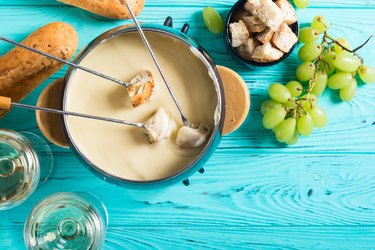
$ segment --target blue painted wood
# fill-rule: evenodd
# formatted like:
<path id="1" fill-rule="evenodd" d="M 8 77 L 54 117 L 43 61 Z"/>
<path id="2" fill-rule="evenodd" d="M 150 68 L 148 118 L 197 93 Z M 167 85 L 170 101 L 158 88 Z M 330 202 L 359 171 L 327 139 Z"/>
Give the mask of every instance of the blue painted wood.
<path id="1" fill-rule="evenodd" d="M 237 64 L 228 54 L 224 44 L 223 36 L 213 36 L 204 28 L 200 12 L 205 5 L 213 5 L 224 18 L 235 0 L 200 1 L 196 0 L 185 1 L 173 0 L 162 1 L 148 0 L 140 17 L 140 21 L 162 23 L 167 15 L 173 15 L 175 27 L 180 28 L 186 22 L 190 23 L 190 35 L 203 45 L 218 63 L 233 68 L 244 78 L 251 92 L 252 102 L 251 110 L 246 122 L 239 130 L 223 139 L 217 151 L 205 167 L 206 171 L 203 175 L 197 174 L 191 178 L 191 186 L 186 187 L 181 184 L 155 190 L 130 190 L 114 186 L 99 179 L 82 166 L 70 151 L 51 145 L 55 159 L 55 169 L 49 181 L 38 188 L 31 198 L 22 205 L 9 211 L 0 212 L 0 249 L 23 249 L 22 235 L 23 223 L 33 205 L 48 194 L 63 191 L 90 191 L 100 197 L 109 209 L 109 225 L 105 249 L 131 249 L 140 248 L 179 249 L 222 248 L 279 249 L 375 249 L 375 85 L 360 87 L 354 100 L 349 103 L 338 102 L 337 94 L 329 91 L 320 99 L 320 105 L 325 108 L 330 118 L 330 124 L 323 130 L 316 130 L 311 137 L 302 139 L 296 146 L 287 147 L 277 143 L 270 132 L 262 128 L 259 108 L 261 101 L 267 98 L 267 86 L 274 81 L 286 81 L 292 78 L 296 67 L 299 62 L 295 53 L 284 62 L 271 68 L 252 71 Z M 102 32 L 127 22 L 98 20 L 86 12 L 49 0 L 30 1 L 26 0 L 0 1 L 0 20 L 1 34 L 20 41 L 29 33 L 50 21 L 66 21 L 78 30 L 80 38 L 80 48 Z M 355 46 L 375 32 L 375 2 L 371 0 L 362 1 L 350 0 L 312 0 L 309 8 L 298 12 L 302 24 L 308 22 L 317 14 L 324 14 L 333 24 L 332 33 L 336 36 L 347 36 Z M 0 127 L 40 134 L 32 111 L 14 110 L 0 121 Z M 46 81 L 23 101 L 29 104 L 35 103 L 41 90 L 52 81 L 63 76 L 64 68 Z M 361 53 L 371 65 L 375 65 L 374 40 Z M 0 54 L 4 53 L 11 47 L 0 43 Z"/>

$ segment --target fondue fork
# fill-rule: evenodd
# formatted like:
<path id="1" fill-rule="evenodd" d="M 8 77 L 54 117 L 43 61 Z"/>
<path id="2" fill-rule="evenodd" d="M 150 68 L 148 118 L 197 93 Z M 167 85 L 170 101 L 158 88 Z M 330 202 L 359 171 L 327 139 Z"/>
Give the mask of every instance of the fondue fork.
<path id="1" fill-rule="evenodd" d="M 150 142 L 151 143 L 157 142 L 169 136 L 169 128 L 170 130 L 169 118 L 167 114 L 163 108 L 161 108 L 146 121 L 144 122 L 135 122 L 127 121 L 111 118 L 92 115 L 85 114 L 54 109 L 36 106 L 29 105 L 20 103 L 12 102 L 11 98 L 3 96 L 0 96 L 0 109 L 8 110 L 12 107 L 16 107 L 26 109 L 37 110 L 57 114 L 64 115 L 68 115 L 80 117 L 90 119 L 116 123 L 122 124 L 144 129 L 145 134 L 147 135 Z"/>
<path id="2" fill-rule="evenodd" d="M 0 109 L 8 110 L 12 107 L 17 107 L 26 109 L 35 110 L 63 115 L 67 115 L 85 118 L 115 123 L 137 127 L 143 129 L 145 133 L 148 137 L 150 143 L 157 142 L 169 136 L 170 132 L 170 125 L 169 118 L 165 110 L 161 108 L 147 120 L 144 122 L 135 122 L 127 121 L 111 118 L 103 117 L 74 112 L 65 111 L 43 107 L 28 105 L 14 102 L 8 97 L 0 96 Z"/>
<path id="3" fill-rule="evenodd" d="M 173 100 L 177 107 L 181 116 L 183 122 L 185 126 L 190 126 L 190 123 L 188 119 L 185 115 L 176 97 L 173 92 L 169 83 L 157 59 L 140 25 L 127 0 L 125 2 L 125 3 L 128 10 L 131 16 L 145 45 L 152 57 L 152 58 L 156 65 L 160 74 L 162 77 L 165 84 L 166 85 L 169 92 L 173 99 Z"/>
<path id="4" fill-rule="evenodd" d="M 127 88 L 131 86 L 131 84 L 117 79 L 99 72 L 93 70 L 85 67 L 66 60 L 60 58 L 28 46 L 21 43 L 16 42 L 7 38 L 0 36 L 0 40 L 14 45 L 25 49 L 44 56 L 49 58 L 79 69 L 95 75 L 121 85 L 127 87 Z"/>
<path id="5" fill-rule="evenodd" d="M 104 117 L 97 116 L 80 113 L 74 112 L 65 111 L 43 107 L 35 106 L 24 104 L 13 102 L 12 103 L 11 98 L 2 96 L 0 96 L 0 109 L 3 109 L 8 110 L 12 107 L 16 107 L 26 109 L 33 110 L 37 110 L 52 113 L 64 115 L 68 115 L 85 118 L 104 121 L 122 124 L 133 126 L 141 128 L 145 128 L 145 123 L 142 123 L 127 121 Z"/>

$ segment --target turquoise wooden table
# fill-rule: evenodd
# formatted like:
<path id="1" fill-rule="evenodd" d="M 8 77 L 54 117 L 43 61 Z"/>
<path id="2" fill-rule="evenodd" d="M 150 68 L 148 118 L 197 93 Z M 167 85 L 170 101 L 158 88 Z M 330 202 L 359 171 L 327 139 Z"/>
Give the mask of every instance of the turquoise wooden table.
<path id="1" fill-rule="evenodd" d="M 144 22 L 162 23 L 166 16 L 172 15 L 177 29 L 187 22 L 191 25 L 189 34 L 204 46 L 218 63 L 236 70 L 245 80 L 251 92 L 251 111 L 245 123 L 239 130 L 223 139 L 217 151 L 206 165 L 206 173 L 193 175 L 189 188 L 179 184 L 156 190 L 131 190 L 118 187 L 100 180 L 85 168 L 70 151 L 51 145 L 55 162 L 54 171 L 49 181 L 36 190 L 32 197 L 19 207 L 0 213 L 0 249 L 24 249 L 22 237 L 24 222 L 33 205 L 48 194 L 64 191 L 89 191 L 100 197 L 108 208 L 110 220 L 104 249 L 198 249 L 202 248 L 221 249 L 375 249 L 375 85 L 360 87 L 354 100 L 349 103 L 339 102 L 337 95 L 328 91 L 319 101 L 328 113 L 330 122 L 327 128 L 315 131 L 311 137 L 303 138 L 296 146 L 286 147 L 276 142 L 272 133 L 261 127 L 260 102 L 267 98 L 267 88 L 271 82 L 278 81 L 284 82 L 291 79 L 299 61 L 295 52 L 285 62 L 269 68 L 252 71 L 236 63 L 226 51 L 223 36 L 212 36 L 204 27 L 200 11 L 207 5 L 214 6 L 224 18 L 235 0 L 202 1 L 198 0 L 148 0 L 139 19 Z M 53 21 L 66 21 L 79 31 L 80 48 L 104 31 L 124 23 L 123 21 L 109 21 L 97 20 L 81 10 L 58 3 L 52 0 L 0 0 L 0 32 L 10 38 L 20 41 L 36 28 Z M 297 11 L 302 23 L 310 22 L 315 15 L 323 13 L 333 24 L 332 33 L 337 36 L 347 36 L 352 44 L 358 45 L 375 32 L 375 0 L 311 0 L 310 8 Z M 0 127 L 40 134 L 36 124 L 34 111 L 13 110 L 0 123 Z M 66 68 L 64 68 L 39 87 L 22 102 L 34 105 L 41 90 L 54 80 L 63 76 Z M 373 40 L 361 53 L 370 65 L 375 66 L 375 43 Z M 11 46 L 0 43 L 0 53 L 5 53 Z"/>

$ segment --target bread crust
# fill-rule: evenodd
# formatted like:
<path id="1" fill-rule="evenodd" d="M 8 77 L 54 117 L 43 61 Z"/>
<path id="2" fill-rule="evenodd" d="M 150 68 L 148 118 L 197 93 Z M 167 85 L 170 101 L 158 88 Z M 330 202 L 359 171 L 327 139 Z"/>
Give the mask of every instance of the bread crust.
<path id="1" fill-rule="evenodd" d="M 56 0 L 69 5 L 77 7 L 96 14 L 109 18 L 114 19 L 130 19 L 131 16 L 127 9 L 125 5 L 125 0 Z M 144 6 L 144 0 L 128 0 L 133 11 L 137 15 L 140 13 Z"/>
<path id="2" fill-rule="evenodd" d="M 147 71 L 141 73 L 141 75 L 147 75 L 147 82 L 139 82 L 138 78 L 140 75 L 136 76 L 132 81 L 132 85 L 127 88 L 129 95 L 131 103 L 134 108 L 139 106 L 149 101 L 153 94 L 155 86 L 155 82 L 152 74 L 151 71 L 147 70 Z"/>
<path id="3" fill-rule="evenodd" d="M 34 89 L 62 67 L 64 64 L 57 61 L 19 47 L 16 47 L 0 58 L 0 95 L 12 98 L 12 102 L 19 102 L 25 97 Z M 74 28 L 68 24 L 63 22 L 53 22 L 40 28 L 28 36 L 22 43 L 26 45 L 55 56 L 68 61 L 74 54 L 78 46 L 78 35 Z M 0 111 L 0 117 L 4 115 L 8 111 Z"/>

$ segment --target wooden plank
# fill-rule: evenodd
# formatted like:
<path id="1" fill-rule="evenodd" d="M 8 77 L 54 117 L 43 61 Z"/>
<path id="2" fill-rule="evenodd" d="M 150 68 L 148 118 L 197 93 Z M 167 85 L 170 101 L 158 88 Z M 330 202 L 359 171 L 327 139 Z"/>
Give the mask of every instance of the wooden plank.
<path id="1" fill-rule="evenodd" d="M 23 222 L 36 202 L 51 193 L 62 191 L 89 191 L 101 198 L 108 208 L 109 216 L 109 224 L 106 249 L 145 247 L 158 248 L 190 247 L 194 249 L 207 247 L 216 248 L 230 248 L 309 249 L 313 248 L 326 249 L 370 249 L 375 243 L 375 170 L 369 162 L 374 162 L 375 155 L 322 156 L 318 155 L 304 155 L 279 157 L 275 155 L 251 155 L 241 150 L 237 152 L 220 151 L 208 164 L 204 175 L 196 175 L 191 179 L 192 185 L 188 188 L 181 184 L 156 190 L 136 190 L 117 187 L 98 179 L 86 169 L 70 154 L 55 154 L 56 167 L 49 181 L 41 186 L 25 204 L 8 211 L 1 212 L 1 216 L 7 220 L 0 220 L 0 233 L 3 239 L 2 246 L 17 249 L 21 248 L 22 242 L 18 241 L 22 234 Z"/>
<path id="2" fill-rule="evenodd" d="M 176 0 L 165 0 L 161 3 L 157 0 L 145 0 L 147 7 L 159 6 L 163 6 L 165 8 L 181 8 L 194 7 L 198 6 L 202 8 L 207 7 L 205 6 L 220 7 L 224 6 L 230 8 L 237 0 L 214 0 L 206 1 L 194 0 L 183 2 Z M 308 8 L 328 8 L 332 7 L 341 8 L 368 8 L 375 7 L 374 1 L 370 0 L 356 1 L 358 0 L 335 0 L 329 1 L 319 0 L 310 1 Z M 16 6 L 60 6 L 65 4 L 52 0 L 38 0 L 34 1 L 24 0 L 15 0 L 11 1 L 4 0 L 0 0 L 0 6 L 9 6 L 7 5 Z"/>
<path id="3" fill-rule="evenodd" d="M 320 99 L 320 104 L 328 113 L 330 120 L 328 127 L 322 130 L 316 130 L 311 137 L 302 139 L 300 143 L 292 147 L 284 147 L 275 140 L 272 133 L 261 127 L 261 116 L 259 112 L 260 103 L 267 98 L 267 89 L 270 83 L 274 81 L 284 82 L 293 78 L 295 68 L 298 62 L 295 54 L 283 63 L 268 69 L 258 69 L 256 74 L 235 62 L 227 52 L 223 44 L 223 36 L 214 36 L 209 34 L 198 21 L 198 25 L 192 25 L 190 34 L 206 47 L 219 64 L 229 66 L 241 74 L 249 86 L 252 96 L 252 104 L 251 111 L 245 124 L 236 132 L 224 138 L 220 146 L 225 149 L 236 148 L 248 148 L 253 149 L 252 153 L 303 153 L 307 151 L 312 152 L 374 152 L 375 146 L 373 125 L 375 121 L 375 102 L 372 97 L 375 93 L 375 85 L 360 86 L 356 98 L 351 103 L 342 103 L 338 101 L 338 95 L 329 91 Z M 3 33 L 16 40 L 20 40 L 37 27 L 54 20 L 63 20 L 69 22 L 80 32 L 80 49 L 96 36 L 105 31 L 122 23 L 113 21 L 99 23 L 89 15 L 76 9 L 62 7 L 58 8 L 42 7 L 31 7 L 23 9 L 7 8 L 0 8 L 0 24 L 20 18 L 33 25 L 26 26 L 20 21 L 11 26 L 3 25 Z M 358 27 L 351 30 L 352 35 L 351 40 L 362 41 L 369 35 L 375 24 L 375 19 L 371 18 L 375 14 L 375 10 L 367 10 L 364 14 L 363 10 L 340 10 L 340 12 L 333 12 L 329 10 L 322 10 L 326 16 L 330 16 L 330 20 L 336 24 L 334 33 L 339 36 L 347 33 L 348 27 Z M 19 130 L 37 130 L 33 111 L 13 111 L 5 118 L 0 121 L 0 126 Z M 182 9 L 174 10 L 175 22 L 176 27 L 181 27 L 183 23 L 195 18 L 199 8 L 191 8 L 186 10 Z M 24 100 L 25 103 L 35 103 L 38 95 L 45 86 L 53 80 L 62 77 L 64 71 L 61 71 L 33 92 L 29 97 Z M 373 41 L 364 49 L 363 53 L 371 64 L 375 62 L 375 52 L 372 48 Z M 141 21 L 162 23 L 162 19 L 156 14 L 149 17 L 141 16 Z M 308 12 L 303 16 L 303 20 L 310 20 L 314 16 L 313 12 Z M 162 8 L 157 8 L 154 13 L 162 12 L 165 17 L 168 13 Z M 10 47 L 1 45 L 0 51 L 4 53 Z M 346 17 L 352 15 L 357 17 L 355 21 Z M 362 147 L 363 143 L 369 147 Z"/>
<path id="4" fill-rule="evenodd" d="M 375 246 L 375 175 L 374 162 L 375 86 L 361 86 L 354 101 L 348 104 L 337 102 L 337 95 L 325 94 L 320 102 L 330 116 L 331 124 L 325 129 L 316 131 L 313 136 L 304 139 L 296 146 L 284 147 L 274 141 L 272 134 L 261 127 L 260 102 L 265 99 L 267 86 L 274 81 L 286 81 L 293 77 L 298 61 L 295 54 L 283 63 L 270 68 L 251 71 L 235 62 L 225 49 L 222 36 L 213 36 L 204 28 L 200 12 L 208 4 L 215 6 L 224 18 L 234 0 L 205 1 L 149 0 L 139 20 L 146 22 L 162 23 L 166 15 L 173 15 L 176 27 L 181 27 L 185 21 L 191 24 L 190 34 L 204 46 L 218 63 L 232 68 L 242 75 L 252 93 L 252 109 L 246 122 L 237 132 L 223 139 L 218 150 L 206 165 L 206 173 L 202 175 L 197 174 L 191 178 L 191 187 L 185 187 L 181 184 L 155 190 L 136 190 L 120 188 L 100 180 L 82 166 L 70 151 L 52 147 L 55 159 L 55 171 L 48 182 L 40 186 L 30 199 L 20 206 L 9 211 L 1 211 L 0 234 L 2 239 L 0 249 L 23 249 L 22 232 L 24 222 L 33 205 L 48 194 L 63 191 L 89 191 L 99 196 L 108 207 L 110 219 L 105 249 L 165 248 L 176 249 L 232 248 L 237 249 L 370 249 Z M 23 39 L 29 32 L 51 21 L 67 21 L 79 30 L 81 48 L 99 34 L 125 22 L 97 20 L 90 15 L 77 9 L 61 5 L 52 0 L 40 0 L 34 1 L 18 0 L 10 1 L 0 0 L 0 21 L 2 35 L 18 40 Z M 318 13 L 327 16 L 335 25 L 332 32 L 338 36 L 348 36 L 355 45 L 366 39 L 374 30 L 375 1 L 337 0 L 331 1 L 313 0 L 309 9 L 299 11 L 302 23 L 308 22 Z M 0 120 L 0 127 L 41 133 L 37 129 L 33 111 L 13 111 L 4 119 Z M 39 93 L 50 82 L 64 75 L 63 69 L 34 91 L 24 102 L 35 103 Z M 370 64 L 375 64 L 375 52 L 371 42 L 363 52 Z M 0 53 L 4 53 L 10 46 L 0 45 Z"/>
<path id="5" fill-rule="evenodd" d="M 196 174 L 191 179 L 191 186 L 187 187 L 181 184 L 158 189 L 132 189 L 115 186 L 99 179 L 81 165 L 72 154 L 55 153 L 55 169 L 49 181 L 42 185 L 23 205 L 8 211 L 1 212 L 2 218 L 8 218 L 0 222 L 2 228 L 7 228 L 22 222 L 35 204 L 46 195 L 57 192 L 84 191 L 92 192 L 104 202 L 110 215 L 109 227 L 136 227 L 140 226 L 169 228 L 177 226 L 188 227 L 230 227 L 277 226 L 375 226 L 375 169 L 371 163 L 375 161 L 375 155 L 285 155 L 281 157 L 277 155 L 252 155 L 243 150 L 235 151 L 219 151 L 205 167 L 206 173 L 202 175 Z"/>
<path id="6" fill-rule="evenodd" d="M 343 249 L 371 249 L 375 244 L 375 227 L 329 227 L 268 227 L 253 227 L 249 228 L 239 227 L 181 227 L 183 226 L 165 228 L 161 227 L 128 227 L 126 224 L 120 227 L 113 227 L 108 229 L 104 249 L 107 250 L 130 249 L 242 249 Z M 24 249 L 22 240 L 15 240 L 22 238 L 22 228 L 20 224 L 6 229 L 0 229 L 0 233 L 3 237 L 2 244 L 3 249 L 12 250 Z"/>

